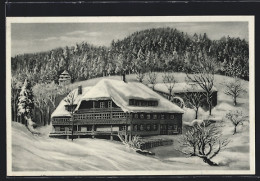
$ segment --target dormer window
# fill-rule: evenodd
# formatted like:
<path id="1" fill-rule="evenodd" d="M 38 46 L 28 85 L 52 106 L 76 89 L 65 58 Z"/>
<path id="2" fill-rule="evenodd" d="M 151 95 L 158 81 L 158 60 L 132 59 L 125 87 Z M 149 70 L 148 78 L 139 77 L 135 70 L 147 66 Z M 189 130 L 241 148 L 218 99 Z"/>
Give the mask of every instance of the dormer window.
<path id="1" fill-rule="evenodd" d="M 139 107 L 143 106 L 141 107 L 152 106 L 158 106 L 158 101 L 154 100 L 141 100 L 133 99 L 129 99 L 129 105 L 132 106 L 141 106 Z"/>

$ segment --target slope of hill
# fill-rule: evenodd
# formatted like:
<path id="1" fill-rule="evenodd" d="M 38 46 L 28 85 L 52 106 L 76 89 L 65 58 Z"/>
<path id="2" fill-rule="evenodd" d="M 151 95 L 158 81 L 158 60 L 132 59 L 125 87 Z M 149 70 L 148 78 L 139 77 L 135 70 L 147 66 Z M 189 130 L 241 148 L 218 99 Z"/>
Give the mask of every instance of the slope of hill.
<path id="1" fill-rule="evenodd" d="M 210 40 L 205 32 L 203 36 L 195 34 L 191 36 L 172 28 L 157 28 L 155 29 L 149 29 L 134 33 L 126 37 L 122 40 L 112 41 L 111 46 L 107 48 L 105 47 L 96 47 L 85 42 L 79 43 L 74 46 L 54 49 L 50 51 L 30 54 L 19 55 L 12 57 L 12 74 L 23 81 L 25 77 L 30 78 L 35 83 L 53 81 L 57 83 L 60 73 L 65 69 L 69 71 L 74 81 L 84 80 L 97 77 L 104 75 L 114 75 L 120 73 L 124 68 L 127 72 L 142 71 L 169 71 L 180 72 L 185 71 L 190 72 L 194 72 L 194 65 L 203 59 L 216 60 L 220 67 L 219 73 L 224 73 L 229 74 L 236 71 L 237 76 L 247 80 L 249 75 L 249 57 L 248 42 L 239 38 L 232 38 L 228 37 L 215 41 Z"/>
<path id="2" fill-rule="evenodd" d="M 136 153 L 119 142 L 99 139 L 75 139 L 74 141 L 68 140 L 49 138 L 48 135 L 51 127 L 41 128 L 42 136 L 34 136 L 22 125 L 18 123 L 12 122 L 12 171 L 71 171 L 75 170 L 80 171 L 138 171 L 154 171 L 167 170 L 174 174 L 174 170 L 208 170 L 212 169 L 225 170 L 244 170 L 249 169 L 249 123 L 247 122 L 238 128 L 238 134 L 232 135 L 233 126 L 228 120 L 224 120 L 223 135 L 231 140 L 227 148 L 213 159 L 221 165 L 218 167 L 211 167 L 198 158 L 188 158 L 176 151 L 178 144 L 177 140 L 179 136 L 165 136 L 174 140 L 174 145 L 154 148 L 151 150 L 155 152 L 155 156 L 144 156 Z M 237 109 L 241 109 L 247 114 L 249 110 L 248 91 L 243 97 L 239 99 L 237 107 L 232 106 L 232 99 L 223 93 L 223 81 L 231 78 L 216 75 L 215 84 L 219 91 L 218 96 L 218 104 L 212 111 L 214 117 L 220 119 L 230 110 Z M 80 84 L 84 86 L 90 86 L 96 84 L 100 78 L 71 84 L 76 88 Z M 194 118 L 192 110 L 186 109 L 184 116 L 184 121 L 190 121 Z M 184 79 L 183 73 L 177 73 L 175 77 L 180 81 Z M 136 75 L 127 75 L 127 80 L 134 80 Z M 201 111 L 199 117 L 207 116 L 209 113 Z M 248 87 L 248 81 L 243 81 L 243 86 Z M 120 79 L 120 76 L 112 76 L 109 78 Z M 161 73 L 158 77 L 158 83 L 161 79 Z"/>

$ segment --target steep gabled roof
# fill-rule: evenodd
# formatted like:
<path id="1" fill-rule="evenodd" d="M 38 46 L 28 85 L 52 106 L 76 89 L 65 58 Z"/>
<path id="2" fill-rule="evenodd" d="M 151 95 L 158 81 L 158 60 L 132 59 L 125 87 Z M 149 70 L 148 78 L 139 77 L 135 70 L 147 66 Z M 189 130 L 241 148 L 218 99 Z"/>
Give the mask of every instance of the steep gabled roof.
<path id="1" fill-rule="evenodd" d="M 126 83 L 120 80 L 102 79 L 95 86 L 91 87 L 87 87 L 83 88 L 83 93 L 78 96 L 77 93 L 77 89 L 73 90 L 76 97 L 75 104 L 77 104 L 76 110 L 78 110 L 82 101 L 97 100 L 111 100 L 125 112 L 158 112 L 181 113 L 185 113 L 182 109 L 165 98 L 152 90 L 148 87 L 141 83 L 137 82 L 128 82 Z M 158 101 L 158 106 L 129 106 L 129 99 L 146 100 L 154 100 Z M 65 110 L 66 101 L 62 100 L 60 104 L 52 114 L 52 117 L 65 116 L 70 116 L 69 112 Z"/>
<path id="2" fill-rule="evenodd" d="M 51 117 L 57 117 L 61 116 L 66 117 L 70 117 L 70 113 L 65 109 L 65 105 L 66 105 L 68 104 L 64 101 L 65 97 L 59 104 L 55 110 L 52 114 Z M 82 94 L 80 95 L 78 95 L 78 89 L 75 89 L 71 92 L 73 92 L 75 98 L 74 103 L 74 104 L 78 104 L 81 99 L 82 96 L 89 91 L 92 87 L 85 87 L 83 88 L 82 89 Z"/>
<path id="3" fill-rule="evenodd" d="M 66 70 L 64 70 L 61 74 L 61 75 L 64 74 L 69 75 L 68 71 Z"/>
<path id="4" fill-rule="evenodd" d="M 171 102 L 152 90 L 148 87 L 141 83 L 137 82 L 126 82 L 118 80 L 106 79 L 102 79 L 82 97 L 80 102 L 77 107 L 76 110 L 79 108 L 81 101 L 96 100 L 106 100 L 111 99 L 125 112 L 164 112 L 183 113 L 184 111 L 179 107 Z M 144 107 L 136 106 L 129 106 L 129 99 L 148 100 L 154 100 L 158 101 L 158 106 L 142 106 Z"/>

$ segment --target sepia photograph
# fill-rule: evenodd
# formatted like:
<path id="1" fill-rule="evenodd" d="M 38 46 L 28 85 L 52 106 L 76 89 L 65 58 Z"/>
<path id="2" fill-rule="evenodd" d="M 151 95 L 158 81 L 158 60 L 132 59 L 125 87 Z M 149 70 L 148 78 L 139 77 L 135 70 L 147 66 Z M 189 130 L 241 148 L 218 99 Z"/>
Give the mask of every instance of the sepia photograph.
<path id="1" fill-rule="evenodd" d="M 125 175 L 196 175 L 255 174 L 255 101 L 254 16 L 154 16 L 110 17 L 6 17 L 6 95 L 7 171 L 8 176 Z"/>

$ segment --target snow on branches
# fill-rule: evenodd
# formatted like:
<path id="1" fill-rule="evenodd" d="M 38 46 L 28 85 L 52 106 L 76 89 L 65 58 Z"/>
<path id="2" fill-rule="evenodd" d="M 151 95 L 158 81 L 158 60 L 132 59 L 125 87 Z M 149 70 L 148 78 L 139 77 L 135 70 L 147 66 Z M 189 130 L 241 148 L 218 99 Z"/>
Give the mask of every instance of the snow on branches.
<path id="1" fill-rule="evenodd" d="M 21 116 L 22 120 L 22 124 L 23 123 L 27 126 L 32 122 L 28 120 L 31 120 L 32 116 L 32 111 L 34 108 L 34 102 L 32 88 L 30 83 L 31 82 L 26 79 L 25 79 L 24 83 L 21 89 L 21 91 L 19 95 L 18 102 L 18 116 Z"/>
<path id="2" fill-rule="evenodd" d="M 219 126 L 215 124 L 211 124 L 207 126 L 194 125 L 178 140 L 181 145 L 179 151 L 189 156 L 195 156 L 203 159 L 204 162 L 212 166 L 217 166 L 218 164 L 212 161 L 213 158 L 218 155 L 220 151 L 224 149 L 229 143 L 229 139 L 223 139 L 222 136 Z"/>

